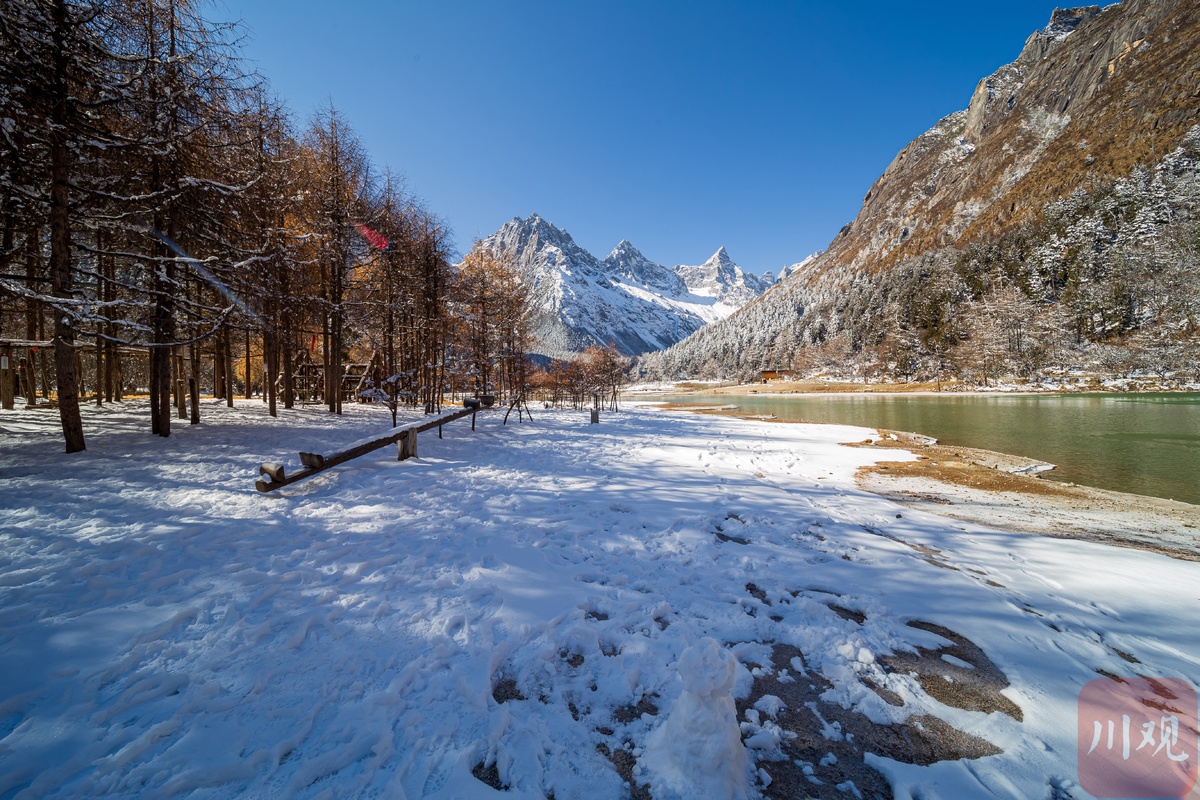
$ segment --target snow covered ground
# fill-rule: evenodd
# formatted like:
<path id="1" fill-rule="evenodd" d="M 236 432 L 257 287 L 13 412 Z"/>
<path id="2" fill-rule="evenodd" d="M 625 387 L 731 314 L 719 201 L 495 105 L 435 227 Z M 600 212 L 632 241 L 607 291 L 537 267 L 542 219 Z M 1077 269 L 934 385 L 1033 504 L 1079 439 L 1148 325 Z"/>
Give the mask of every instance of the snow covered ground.
<path id="1" fill-rule="evenodd" d="M 351 406 L 343 419 L 303 408 L 269 419 L 260 402 L 229 409 L 205 403 L 203 425 L 152 438 L 144 402 L 86 410 L 87 453 L 62 455 L 52 413 L 0 411 L 0 797 L 153 797 L 621 798 L 672 771 L 675 748 L 653 738 L 677 705 L 697 706 L 697 688 L 685 703 L 677 662 L 714 666 L 703 692 L 723 691 L 727 653 L 737 658 L 733 691 L 754 774 L 748 796 L 872 797 L 872 774 L 900 798 L 1086 798 L 1076 776 L 1076 701 L 1081 688 L 1100 673 L 1200 680 L 1200 564 L 1102 544 L 1017 535 L 900 507 L 853 484 L 856 467 L 902 453 L 838 446 L 872 432 L 833 425 L 785 425 L 631 408 L 589 425 L 587 412 L 540 411 L 532 422 L 500 424 L 501 413 L 481 414 L 474 434 L 464 420 L 422 435 L 419 459 L 397 462 L 390 447 L 266 496 L 252 488 L 260 460 L 295 461 L 297 450 L 325 452 L 391 426 L 384 408 Z M 900 747 L 871 746 L 873 731 L 937 732 L 931 756 L 909 757 Z M 941 673 L 921 672 L 930 652 Z"/>

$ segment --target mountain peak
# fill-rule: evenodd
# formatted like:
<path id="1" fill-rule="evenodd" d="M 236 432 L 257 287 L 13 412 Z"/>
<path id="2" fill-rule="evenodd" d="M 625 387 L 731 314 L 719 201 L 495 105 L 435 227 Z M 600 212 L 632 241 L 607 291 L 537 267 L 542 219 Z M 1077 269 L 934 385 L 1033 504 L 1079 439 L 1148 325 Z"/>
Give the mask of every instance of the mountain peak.
<path id="1" fill-rule="evenodd" d="M 770 284 L 756 275 L 745 273 L 730 257 L 724 245 L 701 266 L 678 265 L 673 270 L 683 280 L 691 293 L 701 296 L 712 297 L 721 303 L 736 307 L 748 302 L 767 288 Z"/>
<path id="2" fill-rule="evenodd" d="M 606 260 L 645 259 L 644 255 L 627 239 L 622 239 L 610 253 Z"/>
<path id="3" fill-rule="evenodd" d="M 1029 36 L 1021 53 L 1015 63 L 1023 65 L 1034 64 L 1040 61 L 1078 29 L 1081 25 L 1102 14 L 1104 10 L 1094 5 L 1082 7 L 1055 9 L 1048 24 Z"/>
<path id="4" fill-rule="evenodd" d="M 577 246 L 568 232 L 534 212 L 525 218 L 514 217 L 501 228 L 494 236 L 506 234 L 522 236 L 538 235 L 540 239 L 547 239 L 561 246 L 572 248 Z"/>
<path id="5" fill-rule="evenodd" d="M 522 218 L 518 216 L 514 216 L 508 224 L 522 227 L 535 228 L 540 228 L 545 227 L 559 229 L 553 223 L 546 219 L 536 212 L 532 212 L 529 216 Z"/>
<path id="6" fill-rule="evenodd" d="M 552 224 L 545 221 L 537 212 L 533 212 L 528 216 L 524 218 L 517 216 L 512 217 L 505 226 L 536 227 L 543 224 Z"/>
<path id="7" fill-rule="evenodd" d="M 1084 22 L 1100 14 L 1102 10 L 1097 4 L 1092 6 L 1056 9 L 1052 13 L 1051 19 L 1048 25 L 1039 32 L 1044 36 L 1060 40 L 1072 33 Z"/>
<path id="8" fill-rule="evenodd" d="M 686 287 L 674 272 L 667 268 L 651 261 L 628 240 L 623 239 L 604 260 L 603 264 L 613 274 L 618 275 L 650 288 L 666 296 L 675 296 L 686 292 Z"/>
<path id="9" fill-rule="evenodd" d="M 523 220 L 516 218 L 513 220 L 524 226 L 534 229 L 545 229 L 562 230 L 552 223 L 539 215 L 535 211 Z"/>
<path id="10" fill-rule="evenodd" d="M 705 262 L 705 266 L 711 265 L 729 268 L 735 266 L 725 247 L 721 246 L 716 253 Z"/>

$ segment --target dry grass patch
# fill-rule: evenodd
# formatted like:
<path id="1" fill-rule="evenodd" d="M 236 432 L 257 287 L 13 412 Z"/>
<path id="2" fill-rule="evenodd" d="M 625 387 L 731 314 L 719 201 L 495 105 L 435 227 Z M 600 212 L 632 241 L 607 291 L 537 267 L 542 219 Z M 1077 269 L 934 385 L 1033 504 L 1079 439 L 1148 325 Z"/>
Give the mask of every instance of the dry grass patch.
<path id="1" fill-rule="evenodd" d="M 855 443 L 847 443 L 847 446 L 877 449 L 896 449 L 914 453 L 917 457 L 916 461 L 885 462 L 859 467 L 858 476 L 878 474 L 894 477 L 924 478 L 986 491 L 1019 493 L 1046 496 L 1075 498 L 1080 494 L 1074 487 L 1026 475 L 1016 474 L 1005 470 L 1035 463 L 1031 460 L 985 450 L 929 443 L 919 436 L 900 432 L 881 431 L 885 438 Z"/>
<path id="2" fill-rule="evenodd" d="M 1047 496 L 1070 497 L 1074 496 L 1069 487 L 1036 478 L 1008 473 L 997 469 L 946 457 L 936 460 L 932 456 L 911 462 L 885 462 L 860 468 L 860 473 L 879 473 L 893 476 L 925 478 L 987 491 L 1009 492 Z"/>

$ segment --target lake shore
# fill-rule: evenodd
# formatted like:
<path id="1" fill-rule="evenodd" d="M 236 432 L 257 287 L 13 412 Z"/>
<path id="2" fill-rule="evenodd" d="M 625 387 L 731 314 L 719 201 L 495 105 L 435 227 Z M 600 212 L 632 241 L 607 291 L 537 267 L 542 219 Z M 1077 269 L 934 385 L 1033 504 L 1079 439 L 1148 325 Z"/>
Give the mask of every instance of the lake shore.
<path id="1" fill-rule="evenodd" d="M 1003 396 L 1108 393 L 1187 393 L 1197 391 L 1197 386 L 1189 384 L 1183 386 L 1163 385 L 1144 380 L 1127 380 L 1116 383 L 1092 382 L 1048 385 L 1044 384 L 1005 384 L 999 387 L 977 387 L 955 382 L 943 382 L 940 386 L 935 382 L 896 383 L 892 382 L 865 383 L 840 381 L 802 380 L 798 381 L 774 380 L 767 383 L 713 384 L 683 382 L 670 387 L 636 388 L 625 395 L 631 399 L 682 394 L 719 397 L 733 396 L 782 397 L 811 394 L 828 395 L 937 395 Z"/>
<path id="2" fill-rule="evenodd" d="M 1200 561 L 1200 506 L 1171 500 L 1095 488 L 1036 477 L 1036 473 L 1049 465 L 1022 457 L 982 449 L 940 444 L 930 437 L 912 433 L 880 430 L 883 438 L 851 443 L 847 446 L 892 449 L 915 455 L 915 460 L 888 461 L 859 469 L 855 479 L 859 487 L 905 506 L 954 519 L 1022 534 L 1089 541 L 1155 552 L 1180 560 Z M 740 411 L 735 405 L 715 403 L 710 406 L 662 403 L 659 408 L 758 420 L 765 417 Z"/>
<path id="3" fill-rule="evenodd" d="M 856 481 L 860 487 L 908 507 L 1016 533 L 1083 540 L 1145 550 L 1184 560 L 1200 561 L 1200 506 L 1166 499 L 1106 490 L 1015 473 L 1011 470 L 1037 468 L 1037 462 L 991 451 L 932 443 L 910 434 L 881 431 L 886 438 L 863 447 L 900 449 L 917 455 L 917 461 L 885 462 L 858 470 Z"/>

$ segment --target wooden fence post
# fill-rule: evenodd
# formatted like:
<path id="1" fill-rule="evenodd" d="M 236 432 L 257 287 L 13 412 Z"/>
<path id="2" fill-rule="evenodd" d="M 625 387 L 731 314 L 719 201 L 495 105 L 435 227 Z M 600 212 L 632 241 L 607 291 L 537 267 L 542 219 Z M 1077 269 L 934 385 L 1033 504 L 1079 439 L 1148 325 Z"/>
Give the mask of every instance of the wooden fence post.
<path id="1" fill-rule="evenodd" d="M 414 458 L 418 457 L 417 443 L 417 430 L 407 430 L 402 433 L 398 442 L 398 460 L 402 461 L 410 458 Z"/>

